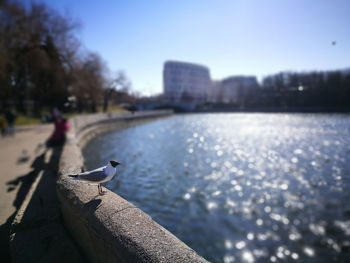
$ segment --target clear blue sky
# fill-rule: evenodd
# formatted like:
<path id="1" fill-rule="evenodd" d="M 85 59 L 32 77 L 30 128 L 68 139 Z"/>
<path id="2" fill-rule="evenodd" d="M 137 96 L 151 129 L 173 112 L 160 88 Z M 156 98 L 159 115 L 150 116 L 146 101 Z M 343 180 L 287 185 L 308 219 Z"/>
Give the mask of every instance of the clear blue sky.
<path id="1" fill-rule="evenodd" d="M 147 95 L 162 92 L 162 67 L 165 60 L 175 60 L 199 63 L 209 67 L 212 79 L 221 79 L 236 74 L 255 75 L 260 79 L 266 75 L 286 70 L 306 71 L 311 70 L 326 70 L 350 68 L 350 0 L 344 0 L 215 0 L 136 0 L 132 1 L 112 0 L 86 0 L 82 1 L 72 0 L 44 0 L 48 5 L 62 12 L 67 11 L 81 22 L 82 28 L 79 33 L 79 37 L 88 50 L 100 53 L 112 71 L 124 70 L 132 83 L 133 89 Z M 336 45 L 331 45 L 331 41 L 336 41 Z"/>

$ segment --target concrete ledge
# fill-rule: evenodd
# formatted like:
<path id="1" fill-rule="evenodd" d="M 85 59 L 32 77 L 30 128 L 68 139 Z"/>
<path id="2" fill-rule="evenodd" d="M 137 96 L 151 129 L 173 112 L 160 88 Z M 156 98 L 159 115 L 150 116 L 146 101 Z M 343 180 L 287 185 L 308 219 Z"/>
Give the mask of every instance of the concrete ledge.
<path id="1" fill-rule="evenodd" d="M 171 115 L 170 111 L 156 111 L 152 112 L 117 115 L 101 115 L 76 117 L 72 122 L 72 128 L 69 134 L 69 138 L 62 152 L 59 167 L 60 176 L 56 188 L 64 219 L 74 238 L 92 262 L 208 262 L 168 231 L 158 224 L 148 215 L 135 206 L 111 191 L 104 189 L 106 193 L 102 196 L 98 195 L 96 186 L 92 186 L 71 180 L 66 174 L 80 172 L 83 166 L 83 159 L 79 145 L 83 144 L 100 132 L 114 128 L 120 128 L 134 124 L 129 121 Z"/>

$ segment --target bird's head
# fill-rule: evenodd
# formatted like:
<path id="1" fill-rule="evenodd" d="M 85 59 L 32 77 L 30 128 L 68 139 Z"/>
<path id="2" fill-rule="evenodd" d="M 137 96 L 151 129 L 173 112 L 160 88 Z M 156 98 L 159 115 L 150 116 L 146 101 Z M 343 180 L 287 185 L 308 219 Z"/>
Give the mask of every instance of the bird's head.
<path id="1" fill-rule="evenodd" d="M 112 160 L 111 159 L 110 164 L 114 167 L 115 167 L 119 165 L 120 163 L 118 161 Z"/>

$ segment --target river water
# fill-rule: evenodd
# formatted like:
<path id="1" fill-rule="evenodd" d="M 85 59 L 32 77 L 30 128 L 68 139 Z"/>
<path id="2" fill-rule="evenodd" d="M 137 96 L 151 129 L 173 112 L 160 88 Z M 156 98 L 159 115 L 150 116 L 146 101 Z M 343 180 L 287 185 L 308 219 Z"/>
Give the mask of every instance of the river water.
<path id="1" fill-rule="evenodd" d="M 118 177 L 104 185 L 136 205 L 208 260 L 215 262 L 350 262 L 350 115 L 332 114 L 194 114 L 175 116 L 150 122 L 123 130 L 106 133 L 92 140 L 83 150 L 86 166 L 90 169 L 103 165 L 110 159 L 115 159 L 123 163 L 118 168 Z"/>

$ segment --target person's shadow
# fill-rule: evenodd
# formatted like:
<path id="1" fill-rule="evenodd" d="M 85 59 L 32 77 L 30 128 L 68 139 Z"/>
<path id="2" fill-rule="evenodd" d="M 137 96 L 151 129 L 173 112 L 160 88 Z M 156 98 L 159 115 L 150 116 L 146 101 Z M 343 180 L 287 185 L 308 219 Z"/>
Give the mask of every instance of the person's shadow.
<path id="1" fill-rule="evenodd" d="M 31 186 L 35 180 L 38 175 L 40 171 L 44 170 L 45 166 L 45 157 L 46 151 L 40 155 L 35 159 L 31 165 L 32 170 L 27 174 L 20 176 L 13 180 L 7 182 L 8 187 L 7 191 L 9 192 L 14 190 L 16 186 L 20 185 L 20 187 L 16 196 L 16 198 L 13 204 L 15 206 L 16 210 L 18 210 L 26 196 Z"/>
<path id="2" fill-rule="evenodd" d="M 20 176 L 13 180 L 7 182 L 6 184 L 8 187 L 7 191 L 9 192 L 14 190 L 16 187 L 20 187 L 18 191 L 15 199 L 13 205 L 16 210 L 7 220 L 4 224 L 0 226 L 0 257 L 2 262 L 11 262 L 11 257 L 9 251 L 9 239 L 11 232 L 11 225 L 13 221 L 28 193 L 33 183 L 41 172 L 48 169 L 56 175 L 58 168 L 58 161 L 60 157 L 62 150 L 62 146 L 58 147 L 52 147 L 52 152 L 51 157 L 48 163 L 45 162 L 45 157 L 48 152 L 48 148 L 45 149 L 44 152 L 35 158 L 31 165 L 32 170 L 28 173 Z M 51 191 L 55 191 L 55 189 L 50 189 Z"/>

